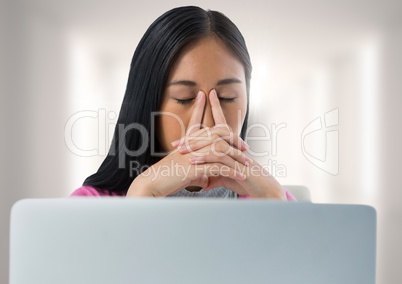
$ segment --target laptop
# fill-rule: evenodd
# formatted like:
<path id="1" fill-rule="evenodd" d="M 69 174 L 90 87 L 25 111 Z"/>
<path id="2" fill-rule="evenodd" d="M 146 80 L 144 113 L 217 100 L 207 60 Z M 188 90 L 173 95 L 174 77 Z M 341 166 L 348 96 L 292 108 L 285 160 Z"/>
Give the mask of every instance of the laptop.
<path id="1" fill-rule="evenodd" d="M 283 202 L 264 200 L 186 199 L 181 198 L 161 199 L 128 199 L 108 198 L 31 199 L 19 201 L 13 206 L 11 216 L 10 257 L 10 284 L 121 284 L 126 283 L 145 284 L 199 284 L 290 283 L 322 284 L 375 283 L 376 253 L 376 213 L 373 207 L 361 205 L 342 205 Z"/>

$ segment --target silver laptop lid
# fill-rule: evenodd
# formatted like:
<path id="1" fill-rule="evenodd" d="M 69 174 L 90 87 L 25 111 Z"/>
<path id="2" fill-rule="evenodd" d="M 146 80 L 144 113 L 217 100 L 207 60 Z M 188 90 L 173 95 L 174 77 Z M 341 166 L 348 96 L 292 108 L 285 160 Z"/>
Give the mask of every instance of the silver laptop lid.
<path id="1" fill-rule="evenodd" d="M 14 206 L 11 214 L 10 284 L 81 284 L 95 283 L 99 284 L 142 283 L 152 284 L 245 283 L 297 283 L 320 284 L 375 283 L 376 212 L 372 207 L 355 205 L 338 205 L 280 202 L 264 200 L 217 200 L 171 199 L 73 198 L 67 199 L 35 199 L 18 201 Z"/>

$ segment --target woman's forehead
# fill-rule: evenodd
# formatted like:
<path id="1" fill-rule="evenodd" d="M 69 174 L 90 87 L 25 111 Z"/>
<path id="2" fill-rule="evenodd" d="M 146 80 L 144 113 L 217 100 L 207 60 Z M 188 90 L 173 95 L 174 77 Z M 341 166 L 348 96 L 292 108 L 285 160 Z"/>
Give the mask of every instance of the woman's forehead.
<path id="1" fill-rule="evenodd" d="M 184 48 L 174 63 L 170 73 L 169 80 L 180 80 L 184 79 L 193 80 L 200 77 L 212 77 L 216 80 L 220 80 L 234 77 L 243 81 L 245 75 L 243 66 L 239 59 L 229 50 L 221 40 L 214 37 L 207 37 L 209 38 L 204 38 Z"/>

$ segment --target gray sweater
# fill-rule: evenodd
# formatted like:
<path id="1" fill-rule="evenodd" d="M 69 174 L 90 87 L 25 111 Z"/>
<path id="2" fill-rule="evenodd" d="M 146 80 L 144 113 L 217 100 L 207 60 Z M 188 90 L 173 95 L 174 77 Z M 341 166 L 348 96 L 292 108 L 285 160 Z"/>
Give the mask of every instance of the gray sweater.
<path id="1" fill-rule="evenodd" d="M 237 198 L 237 194 L 234 192 L 224 187 L 218 187 L 213 189 L 206 191 L 202 189 L 200 191 L 192 192 L 185 189 L 182 190 L 174 194 L 166 196 L 169 197 L 174 197 L 195 198 Z"/>

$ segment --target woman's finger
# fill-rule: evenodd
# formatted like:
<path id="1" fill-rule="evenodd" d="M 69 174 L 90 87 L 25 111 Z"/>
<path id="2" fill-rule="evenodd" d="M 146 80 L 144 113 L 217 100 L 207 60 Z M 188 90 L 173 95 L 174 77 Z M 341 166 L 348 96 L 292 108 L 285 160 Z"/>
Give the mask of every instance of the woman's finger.
<path id="1" fill-rule="evenodd" d="M 200 129 L 202 121 L 203 114 L 206 101 L 206 97 L 204 93 L 200 90 L 197 95 L 196 98 L 195 107 L 191 116 L 190 119 L 186 132 L 186 136 L 187 136 Z"/>
<path id="2" fill-rule="evenodd" d="M 210 91 L 209 95 L 209 99 L 214 120 L 216 126 L 227 126 L 227 123 L 221 107 L 220 104 L 220 102 L 217 96 L 216 90 L 214 89 Z"/>
<path id="3" fill-rule="evenodd" d="M 211 152 L 202 152 L 200 153 L 196 152 L 192 152 L 189 160 L 191 164 L 199 164 L 219 162 L 235 169 L 239 168 L 243 169 L 251 164 L 251 159 L 238 149 L 229 146 L 228 151 L 223 152 L 216 149 L 211 149 L 213 150 L 207 149 Z"/>
<path id="4" fill-rule="evenodd" d="M 240 171 L 218 162 L 216 163 L 210 163 L 206 164 L 196 165 L 195 171 L 199 176 L 204 175 L 208 177 L 217 177 L 219 176 L 226 177 L 237 180 L 238 181 L 243 181 L 247 178 L 245 174 Z"/>
<path id="5" fill-rule="evenodd" d="M 242 151 L 246 151 L 249 147 L 247 143 L 238 136 L 233 133 L 226 128 L 222 127 L 214 127 L 212 128 L 204 128 L 192 133 L 192 137 L 185 141 L 179 141 L 174 147 L 178 148 L 180 153 L 187 153 L 191 151 L 196 151 L 206 146 L 217 142 L 223 139 L 230 145 L 231 145 Z"/>

